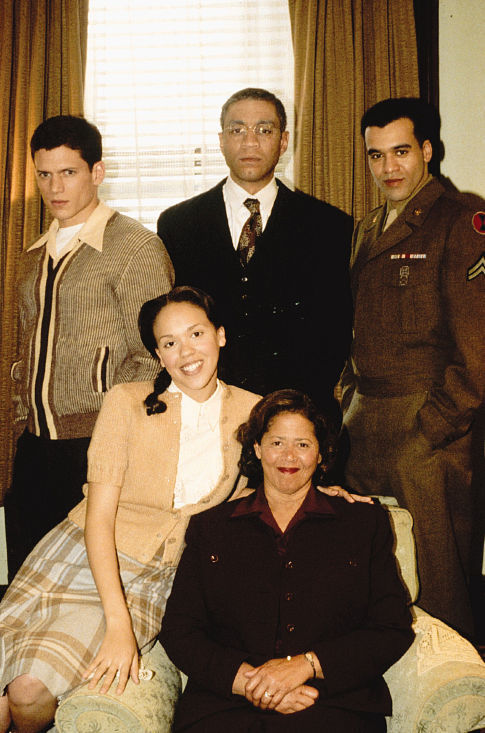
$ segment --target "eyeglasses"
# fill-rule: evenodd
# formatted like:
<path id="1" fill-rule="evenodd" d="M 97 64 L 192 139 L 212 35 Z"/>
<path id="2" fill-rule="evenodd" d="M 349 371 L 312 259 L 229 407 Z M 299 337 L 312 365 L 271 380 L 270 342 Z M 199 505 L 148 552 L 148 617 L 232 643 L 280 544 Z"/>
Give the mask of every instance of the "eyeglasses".
<path id="1" fill-rule="evenodd" d="M 246 137 L 249 131 L 251 131 L 258 137 L 270 137 L 274 132 L 280 130 L 272 123 L 258 123 L 252 126 L 245 125 L 245 124 L 234 123 L 224 128 L 224 132 L 230 136 L 235 138 L 239 137 L 242 138 Z"/>

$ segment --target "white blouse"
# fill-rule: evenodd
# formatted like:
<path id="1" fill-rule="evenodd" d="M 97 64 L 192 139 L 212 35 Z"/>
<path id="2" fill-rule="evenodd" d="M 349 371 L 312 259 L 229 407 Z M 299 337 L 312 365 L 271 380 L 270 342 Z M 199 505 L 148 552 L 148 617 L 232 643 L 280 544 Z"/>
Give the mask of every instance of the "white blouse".
<path id="1" fill-rule="evenodd" d="M 181 392 L 181 426 L 179 455 L 173 502 L 173 507 L 177 509 L 185 505 L 197 503 L 212 490 L 217 483 L 223 471 L 223 459 L 221 442 L 220 419 L 222 396 L 222 388 L 218 380 L 216 390 L 210 398 L 202 403 L 192 399 L 176 387 L 172 381 L 167 390 L 173 392 Z"/>

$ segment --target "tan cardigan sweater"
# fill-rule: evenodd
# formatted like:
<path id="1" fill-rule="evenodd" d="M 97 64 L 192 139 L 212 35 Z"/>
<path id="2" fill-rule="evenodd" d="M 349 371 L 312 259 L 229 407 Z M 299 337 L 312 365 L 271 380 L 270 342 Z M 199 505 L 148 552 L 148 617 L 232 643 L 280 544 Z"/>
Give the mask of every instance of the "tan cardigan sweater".
<path id="1" fill-rule="evenodd" d="M 91 435 L 105 394 L 113 384 L 154 379 L 158 366 L 142 344 L 137 326 L 138 313 L 143 302 L 171 289 L 173 282 L 173 267 L 163 244 L 154 234 L 137 222 L 100 203 L 78 233 L 76 246 L 52 269 L 53 262 L 49 254 L 49 242 L 55 238 L 59 223 L 55 219 L 49 230 L 19 258 L 19 296 L 20 332 L 18 361 L 12 366 L 11 376 L 15 383 L 16 420 L 20 423 L 26 421 L 29 432 L 53 439 L 72 439 Z M 41 397 L 36 387 L 36 379 L 43 374 Z"/>
<path id="2" fill-rule="evenodd" d="M 168 406 L 165 413 L 148 416 L 143 401 L 153 388 L 153 382 L 135 382 L 116 385 L 107 393 L 96 423 L 88 453 L 88 482 L 105 483 L 121 487 L 115 530 L 117 549 L 143 562 L 149 562 L 161 544 L 165 542 L 163 558 L 167 564 L 176 564 L 182 552 L 186 527 L 191 516 L 220 503 L 229 496 L 238 477 L 237 463 L 240 455 L 240 445 L 235 438 L 235 432 L 239 425 L 246 420 L 252 407 L 260 399 L 256 394 L 222 383 L 223 393 L 221 411 L 221 434 L 224 469 L 219 481 L 212 491 L 197 504 L 187 505 L 177 510 L 173 508 L 173 495 L 178 463 L 181 422 L 181 393 L 164 392 L 163 399 Z M 69 513 L 70 519 L 84 529 L 87 502 L 86 498 Z M 247 482 L 242 476 L 232 498 L 237 498 Z M 83 490 L 87 496 L 87 484 Z"/>

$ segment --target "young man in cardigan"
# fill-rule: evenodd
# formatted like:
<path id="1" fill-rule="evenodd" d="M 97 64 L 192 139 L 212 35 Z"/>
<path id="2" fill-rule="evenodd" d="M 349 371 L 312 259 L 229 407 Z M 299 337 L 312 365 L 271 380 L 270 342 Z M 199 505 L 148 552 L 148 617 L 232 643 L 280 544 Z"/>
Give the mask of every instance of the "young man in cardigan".
<path id="1" fill-rule="evenodd" d="M 20 318 L 19 357 L 11 369 L 15 387 L 16 423 L 25 428 L 17 443 L 12 488 L 6 503 L 11 575 L 37 541 L 67 514 L 68 510 L 82 498 L 81 488 L 86 478 L 86 453 L 91 433 L 105 393 L 115 383 L 151 379 L 158 369 L 142 345 L 137 328 L 138 313 L 143 302 L 169 290 L 173 283 L 173 268 L 165 248 L 157 236 L 135 221 L 111 209 L 98 199 L 98 188 L 105 176 L 101 135 L 96 127 L 81 117 L 62 115 L 45 120 L 35 131 L 31 140 L 31 152 L 35 167 L 37 183 L 45 205 L 54 218 L 48 230 L 22 254 L 20 259 L 18 297 Z"/>

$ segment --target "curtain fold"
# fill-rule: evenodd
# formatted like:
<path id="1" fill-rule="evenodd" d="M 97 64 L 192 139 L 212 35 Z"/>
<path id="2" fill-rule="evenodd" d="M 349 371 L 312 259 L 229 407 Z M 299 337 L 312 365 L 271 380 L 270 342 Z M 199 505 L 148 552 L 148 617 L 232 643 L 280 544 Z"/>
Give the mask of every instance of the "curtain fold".
<path id="1" fill-rule="evenodd" d="M 0 48 L 0 273 L 2 285 L 0 327 L 0 472 L 0 494 L 2 498 L 9 486 L 13 451 L 13 414 L 10 369 L 17 352 L 17 318 L 16 273 L 19 254 L 40 232 L 45 224 L 40 198 L 37 191 L 29 147 L 30 138 L 35 128 L 43 119 L 56 114 L 81 114 L 83 110 L 83 93 L 87 40 L 88 0 L 17 0 L 1 3 L 0 14 L 2 37 Z"/>
<path id="2" fill-rule="evenodd" d="M 381 201 L 368 171 L 364 148 L 360 133 L 360 119 L 365 109 L 381 99 L 392 96 L 419 96 L 419 86 L 413 0 L 288 0 L 292 29 L 295 63 L 295 96 L 296 118 L 295 184 L 300 189 L 337 206 L 359 218 Z"/>

